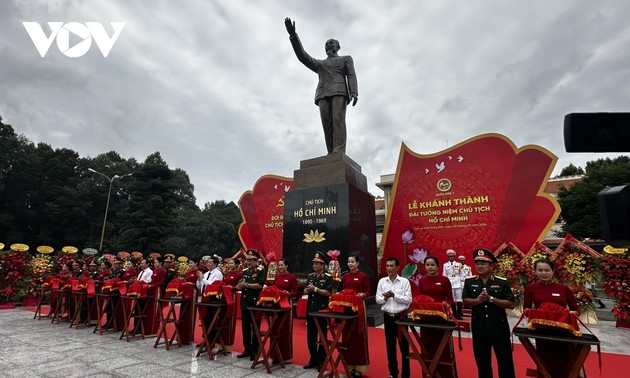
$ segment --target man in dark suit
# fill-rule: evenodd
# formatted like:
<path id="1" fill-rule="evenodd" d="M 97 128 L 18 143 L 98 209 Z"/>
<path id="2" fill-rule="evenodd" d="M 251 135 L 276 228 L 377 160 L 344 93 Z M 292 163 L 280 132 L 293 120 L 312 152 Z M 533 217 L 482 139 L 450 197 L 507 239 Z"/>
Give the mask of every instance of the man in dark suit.
<path id="1" fill-rule="evenodd" d="M 358 86 L 352 56 L 340 56 L 336 53 L 340 50 L 339 42 L 333 38 L 325 42 L 326 59 L 322 60 L 315 59 L 305 52 L 295 29 L 295 23 L 289 18 L 285 18 L 285 25 L 290 37 L 290 41 L 298 60 L 311 70 L 318 74 L 319 80 L 315 95 L 315 104 L 319 106 L 322 123 L 324 131 L 328 154 L 337 153 L 345 153 L 346 145 L 346 130 L 345 117 L 347 104 L 352 100 L 352 106 L 356 105 L 358 98 Z"/>

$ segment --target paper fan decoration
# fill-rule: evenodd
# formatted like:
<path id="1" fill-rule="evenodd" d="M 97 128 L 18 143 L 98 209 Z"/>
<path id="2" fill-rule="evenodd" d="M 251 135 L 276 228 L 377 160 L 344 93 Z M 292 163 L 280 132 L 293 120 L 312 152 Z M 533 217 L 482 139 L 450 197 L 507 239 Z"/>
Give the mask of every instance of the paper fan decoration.
<path id="1" fill-rule="evenodd" d="M 64 246 L 61 251 L 67 254 L 74 254 L 78 252 L 78 248 L 77 248 L 73 246 Z"/>
<path id="2" fill-rule="evenodd" d="M 154 252 L 152 253 L 150 253 L 149 256 L 151 259 L 154 259 L 161 256 L 160 253 Z"/>
<path id="3" fill-rule="evenodd" d="M 121 251 L 117 253 L 117 256 L 122 259 L 125 260 L 129 259 L 131 255 L 127 252 L 125 251 Z"/>
<path id="4" fill-rule="evenodd" d="M 189 259 L 185 256 L 181 256 L 177 258 L 178 261 L 184 263 L 186 263 L 188 260 Z"/>
<path id="5" fill-rule="evenodd" d="M 44 254 L 49 254 L 53 252 L 54 252 L 54 248 L 50 246 L 42 245 L 37 247 L 37 252 Z"/>
<path id="6" fill-rule="evenodd" d="M 144 256 L 143 255 L 142 253 L 138 251 L 135 251 L 131 253 L 131 257 L 135 259 L 140 259 Z"/>
<path id="7" fill-rule="evenodd" d="M 98 252 L 99 251 L 93 248 L 84 248 L 82 251 L 83 254 L 89 256 L 93 256 L 97 254 Z"/>
<path id="8" fill-rule="evenodd" d="M 2 251 L 3 250 L 5 245 L 2 243 L 0 243 L 0 251 Z"/>
<path id="9" fill-rule="evenodd" d="M 25 252 L 29 250 L 29 246 L 25 244 L 17 243 L 10 245 L 10 249 L 14 251 L 21 252 Z"/>

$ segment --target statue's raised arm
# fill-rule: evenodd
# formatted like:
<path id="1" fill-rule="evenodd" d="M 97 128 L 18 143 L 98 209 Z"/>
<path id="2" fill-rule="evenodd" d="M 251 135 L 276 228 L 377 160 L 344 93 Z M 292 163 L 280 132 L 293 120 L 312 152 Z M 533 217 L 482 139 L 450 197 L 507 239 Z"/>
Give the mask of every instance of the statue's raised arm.
<path id="1" fill-rule="evenodd" d="M 285 20 L 285 26 L 290 36 L 294 36 L 296 33 L 295 24 L 294 20 L 293 23 L 289 17 L 286 17 Z"/>
<path id="2" fill-rule="evenodd" d="M 334 39 L 330 39 L 323 45 L 327 56 L 324 60 L 315 59 L 306 53 L 296 32 L 295 22 L 287 16 L 284 21 L 292 47 L 299 61 L 319 76 L 319 80 L 315 95 L 315 103 L 320 109 L 320 116 L 324 130 L 328 154 L 341 152 L 345 154 L 346 144 L 346 131 L 345 118 L 346 108 L 349 103 L 356 105 L 358 98 L 358 86 L 352 56 L 339 56 L 340 43 Z"/>

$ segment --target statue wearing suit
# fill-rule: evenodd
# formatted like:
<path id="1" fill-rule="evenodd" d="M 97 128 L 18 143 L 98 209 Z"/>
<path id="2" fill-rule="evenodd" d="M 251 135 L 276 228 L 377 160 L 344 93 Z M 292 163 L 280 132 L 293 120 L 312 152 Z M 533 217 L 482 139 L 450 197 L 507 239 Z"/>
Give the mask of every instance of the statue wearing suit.
<path id="1" fill-rule="evenodd" d="M 352 106 L 356 105 L 358 98 L 358 86 L 352 56 L 340 56 L 336 53 L 340 50 L 339 41 L 332 39 L 326 40 L 325 47 L 327 58 L 323 60 L 315 59 L 305 52 L 295 29 L 295 23 L 289 18 L 285 18 L 285 25 L 290 37 L 290 41 L 298 60 L 318 75 L 319 79 L 315 95 L 315 104 L 319 106 L 320 112 L 328 153 L 345 153 L 346 145 L 346 130 L 345 117 L 347 104 L 352 100 Z"/>

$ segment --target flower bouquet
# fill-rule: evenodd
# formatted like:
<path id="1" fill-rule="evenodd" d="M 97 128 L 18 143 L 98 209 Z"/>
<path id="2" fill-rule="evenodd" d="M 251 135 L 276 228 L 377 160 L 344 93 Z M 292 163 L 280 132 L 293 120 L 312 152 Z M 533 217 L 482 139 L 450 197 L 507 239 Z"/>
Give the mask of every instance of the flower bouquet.
<path id="1" fill-rule="evenodd" d="M 27 262 L 31 256 L 25 251 L 28 251 L 28 246 L 21 244 L 13 244 L 10 251 L 6 252 L 0 252 L 0 303 L 9 303 L 21 301 L 27 294 L 27 282 L 25 278 L 27 276 L 29 268 Z"/>
<path id="2" fill-rule="evenodd" d="M 604 288 L 607 294 L 616 299 L 618 301 L 613 308 L 612 313 L 617 319 L 617 326 L 630 328 L 630 258 L 625 251 L 622 253 L 616 253 L 612 254 L 604 248 L 607 255 L 603 260 L 601 266 L 602 273 L 604 280 Z"/>
<path id="3" fill-rule="evenodd" d="M 557 278 L 567 283 L 571 282 L 578 286 L 583 286 L 590 282 L 595 281 L 597 277 L 597 271 L 595 263 L 595 259 L 599 259 L 603 256 L 576 239 L 572 235 L 568 234 L 556 249 L 550 259 L 556 263 Z"/>

